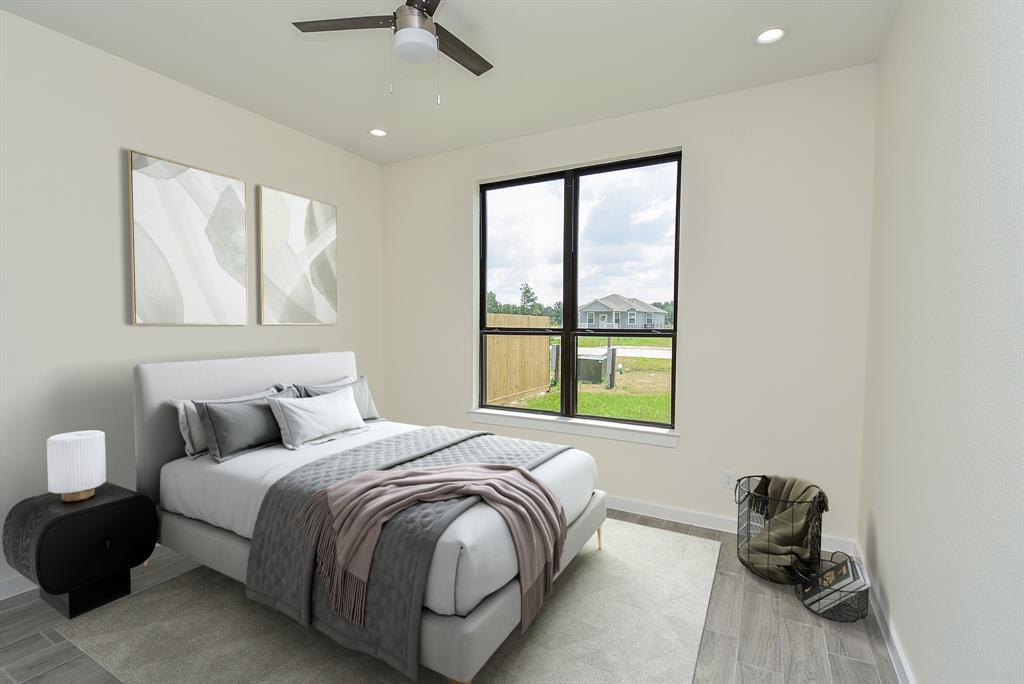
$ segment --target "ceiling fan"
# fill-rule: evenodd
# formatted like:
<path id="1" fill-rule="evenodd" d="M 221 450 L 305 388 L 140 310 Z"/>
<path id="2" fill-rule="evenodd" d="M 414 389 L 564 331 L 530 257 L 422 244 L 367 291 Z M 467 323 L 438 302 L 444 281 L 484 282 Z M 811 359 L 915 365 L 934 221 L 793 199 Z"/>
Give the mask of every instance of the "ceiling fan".
<path id="1" fill-rule="evenodd" d="M 392 15 L 358 17 L 292 22 L 301 32 L 317 32 L 362 29 L 390 28 L 394 31 L 393 48 L 395 55 L 404 60 L 412 62 L 426 62 L 436 57 L 437 49 L 477 76 L 493 68 L 491 64 L 432 18 L 441 0 L 409 0 L 403 5 L 399 6 Z"/>

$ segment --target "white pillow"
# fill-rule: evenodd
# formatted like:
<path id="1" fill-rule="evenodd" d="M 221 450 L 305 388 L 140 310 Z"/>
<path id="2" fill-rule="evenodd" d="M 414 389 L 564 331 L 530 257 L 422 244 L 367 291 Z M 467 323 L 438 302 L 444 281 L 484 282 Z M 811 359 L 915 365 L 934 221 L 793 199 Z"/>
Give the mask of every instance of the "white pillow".
<path id="1" fill-rule="evenodd" d="M 325 441 L 345 431 L 366 427 L 359 410 L 351 387 L 346 387 L 336 392 L 310 398 L 284 398 L 268 397 L 269 404 L 281 430 L 283 444 L 290 449 L 298 449 L 305 444 L 316 441 Z"/>

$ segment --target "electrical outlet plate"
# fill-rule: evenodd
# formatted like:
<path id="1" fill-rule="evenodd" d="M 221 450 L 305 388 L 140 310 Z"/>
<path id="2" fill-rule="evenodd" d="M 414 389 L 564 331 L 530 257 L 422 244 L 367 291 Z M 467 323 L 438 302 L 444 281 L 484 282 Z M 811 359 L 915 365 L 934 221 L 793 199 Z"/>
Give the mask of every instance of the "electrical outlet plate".
<path id="1" fill-rule="evenodd" d="M 732 471 L 723 471 L 721 477 L 721 487 L 724 489 L 734 489 L 737 478 L 736 473 Z"/>

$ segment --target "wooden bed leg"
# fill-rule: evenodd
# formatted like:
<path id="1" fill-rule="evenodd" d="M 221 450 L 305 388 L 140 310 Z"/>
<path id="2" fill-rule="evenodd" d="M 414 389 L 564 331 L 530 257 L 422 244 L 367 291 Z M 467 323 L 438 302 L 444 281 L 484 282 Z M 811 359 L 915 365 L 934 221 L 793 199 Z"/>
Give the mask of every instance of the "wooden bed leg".
<path id="1" fill-rule="evenodd" d="M 598 526 L 597 533 L 597 546 L 598 550 L 603 550 L 603 543 L 602 534 L 603 528 Z"/>

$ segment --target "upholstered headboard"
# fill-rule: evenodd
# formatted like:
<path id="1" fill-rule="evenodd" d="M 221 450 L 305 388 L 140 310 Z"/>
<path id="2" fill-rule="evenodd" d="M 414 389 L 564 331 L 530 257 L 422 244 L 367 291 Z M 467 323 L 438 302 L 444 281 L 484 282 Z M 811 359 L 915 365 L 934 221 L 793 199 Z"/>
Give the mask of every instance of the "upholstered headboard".
<path id="1" fill-rule="evenodd" d="M 184 442 L 179 430 L 176 411 L 168 401 L 172 399 L 216 399 L 259 391 L 276 383 L 316 384 L 356 375 L 355 355 L 351 352 L 320 353 L 141 364 L 134 368 L 135 445 L 137 469 L 137 491 L 147 495 L 159 503 L 161 469 L 167 462 L 184 456 Z"/>

